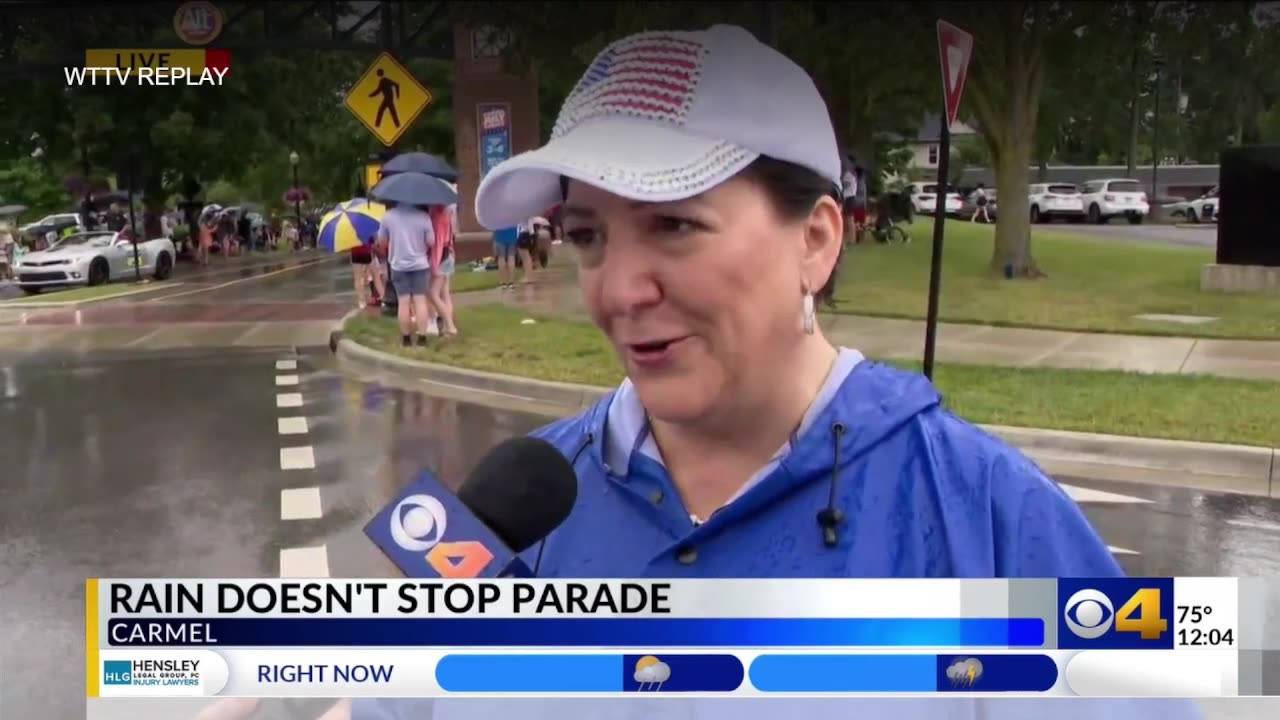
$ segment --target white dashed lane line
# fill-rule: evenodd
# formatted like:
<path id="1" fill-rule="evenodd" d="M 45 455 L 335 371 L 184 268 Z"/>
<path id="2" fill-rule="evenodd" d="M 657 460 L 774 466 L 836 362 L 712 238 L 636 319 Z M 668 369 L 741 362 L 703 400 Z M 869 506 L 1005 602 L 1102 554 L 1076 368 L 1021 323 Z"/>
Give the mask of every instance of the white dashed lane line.
<path id="1" fill-rule="evenodd" d="M 281 520 L 308 520 L 317 519 L 322 516 L 321 500 L 319 488 L 315 487 L 308 487 L 304 488 L 286 489 L 281 491 Z"/>
<path id="2" fill-rule="evenodd" d="M 315 547 L 291 548 L 282 550 L 280 558 L 280 578 L 329 578 L 329 566 L 326 546 L 320 545 Z"/>
<path id="3" fill-rule="evenodd" d="M 291 578 L 307 577 L 320 578 L 329 577 L 330 573 L 326 544 L 312 547 L 285 548 L 280 551 L 280 577 Z M 304 486 L 281 489 L 280 496 L 280 517 L 283 522 L 315 520 L 323 517 L 323 506 L 319 487 Z M 294 409 L 295 413 L 277 417 L 277 431 L 280 438 L 300 439 L 310 433 L 310 424 L 305 414 L 296 410 L 305 407 L 302 392 L 276 393 L 276 407 L 282 409 Z M 292 445 L 280 448 L 280 469 L 291 472 L 289 477 L 295 477 L 302 471 L 314 470 L 316 463 L 312 445 Z M 275 387 L 295 387 L 300 385 L 300 376 L 296 374 L 276 374 Z M 276 373 L 298 370 L 298 360 L 294 357 L 275 360 Z"/>
<path id="4" fill-rule="evenodd" d="M 284 417 L 278 418 L 278 433 L 281 435 L 303 435 L 308 433 L 309 429 L 306 417 L 297 416 L 299 417 Z"/>
<path id="5" fill-rule="evenodd" d="M 297 393 L 285 393 L 281 394 L 277 394 L 277 400 L 276 404 L 277 408 L 297 408 L 303 406 L 303 400 L 301 394 Z"/>
<path id="6" fill-rule="evenodd" d="M 282 470 L 311 470 L 315 468 L 315 459 L 312 447 L 308 446 L 285 447 L 280 449 L 280 466 Z"/>

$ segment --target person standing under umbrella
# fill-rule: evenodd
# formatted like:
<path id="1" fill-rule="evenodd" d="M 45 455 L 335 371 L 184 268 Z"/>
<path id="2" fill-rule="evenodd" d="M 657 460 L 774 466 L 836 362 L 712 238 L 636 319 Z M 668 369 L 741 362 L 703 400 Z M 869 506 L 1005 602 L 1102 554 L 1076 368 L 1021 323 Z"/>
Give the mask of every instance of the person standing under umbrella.
<path id="1" fill-rule="evenodd" d="M 433 225 L 435 241 L 432 256 L 432 277 L 430 291 L 430 300 L 443 326 L 439 330 L 443 335 L 453 336 L 458 334 L 453 312 L 453 307 L 450 292 L 450 281 L 455 269 L 454 244 L 457 222 L 457 209 L 456 204 L 447 206 L 432 206 L 431 211 L 431 220 Z"/>
<path id="2" fill-rule="evenodd" d="M 418 346 L 426 346 L 429 329 L 428 293 L 430 282 L 430 254 L 434 241 L 434 228 L 427 212 L 417 207 L 404 204 L 394 204 L 387 210 L 378 234 L 378 242 L 388 246 L 392 285 L 397 293 L 399 322 L 403 346 L 411 347 L 416 324 Z"/>

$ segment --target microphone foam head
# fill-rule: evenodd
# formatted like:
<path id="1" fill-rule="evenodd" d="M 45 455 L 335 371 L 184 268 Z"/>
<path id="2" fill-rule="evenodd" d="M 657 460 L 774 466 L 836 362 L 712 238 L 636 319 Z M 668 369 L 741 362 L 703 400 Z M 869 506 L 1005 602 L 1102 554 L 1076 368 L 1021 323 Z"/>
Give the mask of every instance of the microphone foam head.
<path id="1" fill-rule="evenodd" d="M 460 487 L 456 496 L 515 553 L 522 552 L 547 536 L 567 518 L 576 500 L 578 487 L 575 471 L 567 458 L 549 442 L 530 437 L 517 437 L 505 441 L 491 449 L 480 461 Z"/>

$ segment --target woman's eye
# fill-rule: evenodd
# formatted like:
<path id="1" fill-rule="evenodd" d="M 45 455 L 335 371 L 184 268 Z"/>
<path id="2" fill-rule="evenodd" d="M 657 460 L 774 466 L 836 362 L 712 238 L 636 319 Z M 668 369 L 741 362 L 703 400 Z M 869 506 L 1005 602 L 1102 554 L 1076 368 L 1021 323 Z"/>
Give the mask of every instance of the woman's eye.
<path id="1" fill-rule="evenodd" d="M 655 219 L 655 224 L 660 232 L 676 234 L 684 234 L 704 229 L 702 224 L 690 219 L 670 216 L 660 216 Z"/>
<path id="2" fill-rule="evenodd" d="M 588 247 L 597 241 L 598 237 L 598 233 L 593 229 L 589 228 L 581 228 L 566 230 L 565 237 L 575 246 L 581 248 Z"/>

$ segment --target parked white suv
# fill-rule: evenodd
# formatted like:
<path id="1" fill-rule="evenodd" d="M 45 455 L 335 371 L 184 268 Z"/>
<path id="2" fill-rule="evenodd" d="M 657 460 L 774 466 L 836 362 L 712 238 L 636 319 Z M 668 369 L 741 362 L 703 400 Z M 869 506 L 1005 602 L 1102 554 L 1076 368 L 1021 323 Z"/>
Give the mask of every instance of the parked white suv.
<path id="1" fill-rule="evenodd" d="M 1087 182 L 1081 186 L 1081 197 L 1088 220 L 1093 223 L 1102 224 L 1117 216 L 1125 216 L 1131 224 L 1141 224 L 1150 211 L 1147 196 L 1138 180 L 1130 179 L 1107 179 Z"/>
<path id="2" fill-rule="evenodd" d="M 915 182 L 909 185 L 908 190 L 912 206 L 915 213 L 921 215 L 931 215 L 935 212 L 938 193 L 938 185 L 934 183 Z M 960 213 L 963 204 L 960 195 L 954 192 L 948 192 L 945 197 L 944 212 L 948 215 L 956 215 Z"/>
<path id="3" fill-rule="evenodd" d="M 1069 184 L 1031 184 L 1029 190 L 1030 223 L 1050 222 L 1055 218 L 1079 219 L 1085 215 L 1085 208 L 1079 188 Z"/>

